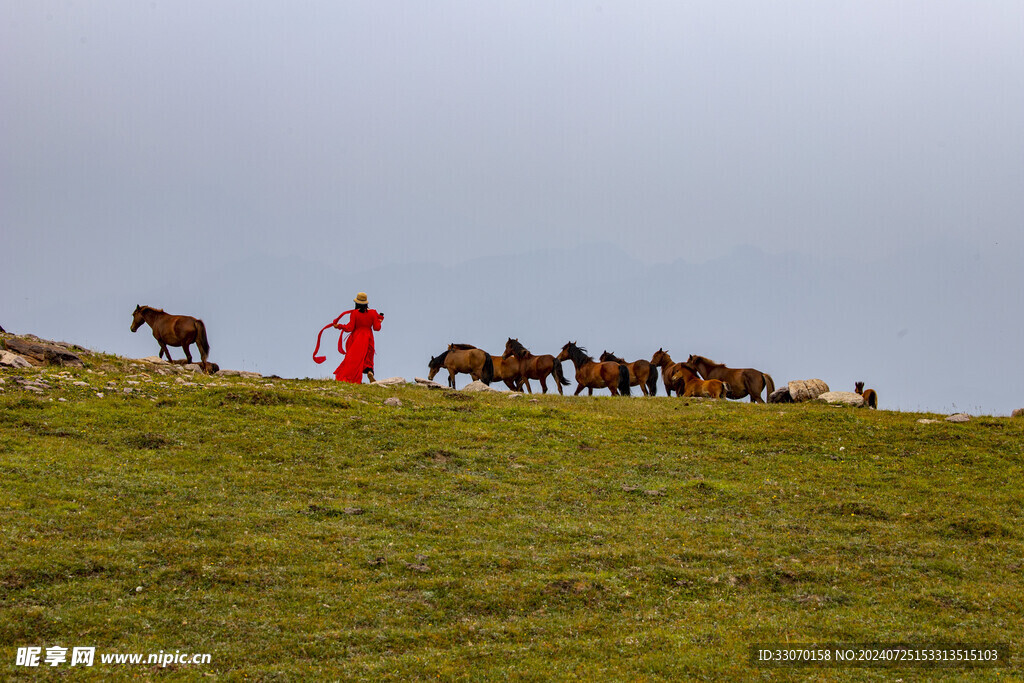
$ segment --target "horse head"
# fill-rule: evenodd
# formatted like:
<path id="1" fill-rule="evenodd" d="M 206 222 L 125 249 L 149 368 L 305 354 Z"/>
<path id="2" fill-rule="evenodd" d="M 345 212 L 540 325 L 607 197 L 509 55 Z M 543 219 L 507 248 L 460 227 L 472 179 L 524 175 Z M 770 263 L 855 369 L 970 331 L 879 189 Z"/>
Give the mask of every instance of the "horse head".
<path id="1" fill-rule="evenodd" d="M 133 318 L 132 323 L 130 329 L 132 333 L 136 332 L 141 325 L 145 322 L 143 315 L 143 308 L 141 305 L 137 305 L 137 306 L 133 313 Z"/>

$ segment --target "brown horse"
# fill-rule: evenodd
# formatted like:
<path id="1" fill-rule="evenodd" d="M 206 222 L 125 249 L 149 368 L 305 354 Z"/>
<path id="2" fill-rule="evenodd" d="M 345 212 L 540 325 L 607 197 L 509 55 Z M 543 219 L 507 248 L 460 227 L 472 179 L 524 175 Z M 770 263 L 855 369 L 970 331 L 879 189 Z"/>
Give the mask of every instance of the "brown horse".
<path id="1" fill-rule="evenodd" d="M 604 362 L 609 361 L 618 363 L 627 367 L 631 386 L 640 386 L 644 396 L 652 396 L 656 395 L 658 375 L 657 367 L 650 362 L 642 359 L 629 363 L 620 357 L 615 356 L 613 352 L 604 351 L 598 360 Z"/>
<path id="2" fill-rule="evenodd" d="M 521 361 L 514 356 L 507 357 L 491 355 L 494 371 L 493 381 L 503 381 L 510 390 L 515 391 L 521 391 L 524 384 L 526 385 L 528 391 L 532 393 L 528 379 L 523 376 L 521 366 Z"/>
<path id="3" fill-rule="evenodd" d="M 678 377 L 681 381 L 681 391 L 677 391 L 677 395 L 685 397 L 723 399 L 728 398 L 729 384 L 717 379 L 702 379 L 694 368 L 685 363 L 678 363 Z"/>
<path id="4" fill-rule="evenodd" d="M 506 359 L 514 357 L 520 361 L 520 373 L 526 384 L 528 392 L 532 393 L 528 380 L 534 379 L 539 381 L 542 389 L 542 394 L 547 392 L 546 378 L 550 375 L 554 378 L 556 387 L 560 395 L 564 394 L 561 386 L 566 386 L 570 383 L 564 377 L 561 365 L 552 355 L 535 356 L 516 339 L 508 338 L 502 358 Z"/>
<path id="5" fill-rule="evenodd" d="M 625 366 L 615 362 L 601 362 L 595 361 L 587 354 L 586 349 L 577 346 L 575 342 L 568 342 L 563 347 L 556 359 L 559 363 L 570 359 L 576 370 L 575 377 L 578 385 L 574 395 L 579 395 L 584 388 L 588 388 L 588 395 L 593 395 L 593 388 L 608 388 L 613 396 L 619 395 L 630 396 L 629 372 Z"/>
<path id="6" fill-rule="evenodd" d="M 863 406 L 865 406 L 873 409 L 877 409 L 877 394 L 875 390 L 871 389 L 864 390 L 864 381 L 855 382 L 855 391 L 863 397 Z"/>
<path id="7" fill-rule="evenodd" d="M 193 362 L 188 346 L 195 343 L 199 351 L 204 370 L 213 366 L 206 364 L 210 349 L 205 326 L 202 320 L 189 316 L 168 314 L 161 309 L 138 305 L 133 313 L 133 319 L 130 329 L 134 334 L 145 321 L 151 327 L 153 335 L 160 345 L 160 357 L 165 356 L 168 361 L 172 362 L 167 346 L 177 346 L 183 348 L 188 364 Z"/>
<path id="8" fill-rule="evenodd" d="M 673 390 L 677 396 L 713 398 L 726 398 L 729 389 L 727 384 L 719 380 L 702 380 L 694 368 L 685 363 L 674 363 L 666 350 L 659 349 L 652 358 L 652 363 L 662 368 L 662 376 L 669 396 Z"/>
<path id="9" fill-rule="evenodd" d="M 691 355 L 687 362 L 706 379 L 720 379 L 728 385 L 728 398 L 739 399 L 749 395 L 751 402 L 762 403 L 766 402 L 759 396 L 764 389 L 769 396 L 775 389 L 774 383 L 770 375 L 752 368 L 734 369 L 718 364 L 703 356 Z"/>
<path id="10" fill-rule="evenodd" d="M 675 363 L 667 352 L 660 348 L 654 354 L 650 362 L 654 365 L 661 368 L 661 373 L 667 396 L 671 396 L 672 392 L 676 391 L 677 395 L 681 395 L 682 388 L 679 367 L 681 363 Z"/>
<path id="11" fill-rule="evenodd" d="M 448 371 L 448 383 L 451 388 L 456 388 L 455 375 L 459 373 L 469 373 L 473 380 L 479 380 L 489 385 L 494 377 L 494 370 L 492 357 L 484 351 L 470 344 L 453 344 L 441 354 L 431 359 L 428 365 L 430 372 L 428 377 L 431 381 L 442 367 Z"/>

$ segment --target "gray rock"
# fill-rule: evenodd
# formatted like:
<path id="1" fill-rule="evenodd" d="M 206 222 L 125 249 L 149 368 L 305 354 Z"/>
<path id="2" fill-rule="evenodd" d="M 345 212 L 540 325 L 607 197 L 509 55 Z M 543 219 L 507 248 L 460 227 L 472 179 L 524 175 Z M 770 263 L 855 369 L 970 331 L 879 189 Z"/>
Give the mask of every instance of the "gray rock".
<path id="1" fill-rule="evenodd" d="M 496 390 L 485 384 L 481 380 L 476 380 L 464 386 L 463 391 L 470 392 L 496 392 Z"/>
<path id="2" fill-rule="evenodd" d="M 820 393 L 815 400 L 822 401 L 830 404 L 839 405 L 846 405 L 859 407 L 863 405 L 863 397 L 855 392 L 829 392 Z"/>
<path id="3" fill-rule="evenodd" d="M 801 402 L 813 400 L 819 397 L 821 394 L 829 392 L 829 387 L 823 380 L 817 379 L 810 379 L 808 380 L 800 380 L 790 381 L 787 387 L 793 402 Z"/>
<path id="4" fill-rule="evenodd" d="M 396 397 L 390 397 L 385 399 L 383 403 L 387 406 L 400 407 L 403 405 L 400 399 Z"/>
<path id="5" fill-rule="evenodd" d="M 938 424 L 939 422 L 938 420 L 923 418 L 917 420 L 917 423 L 922 424 Z"/>
<path id="6" fill-rule="evenodd" d="M 33 359 L 42 364 L 68 366 L 83 367 L 84 364 L 79 356 L 62 346 L 31 341 L 19 338 L 6 339 L 7 349 L 23 356 Z"/>
<path id="7" fill-rule="evenodd" d="M 1011 417 L 1024 417 L 1024 408 L 1020 408 L 1013 410 L 1011 414 Z"/>
<path id="8" fill-rule="evenodd" d="M 0 366 L 15 368 L 23 368 L 32 367 L 32 364 L 21 355 L 8 351 L 0 349 Z"/>
<path id="9" fill-rule="evenodd" d="M 945 418 L 945 421 L 955 423 L 964 423 L 968 422 L 972 419 L 968 414 L 962 413 L 957 413 L 949 416 Z"/>
<path id="10" fill-rule="evenodd" d="M 417 385 L 424 386 L 430 388 L 435 388 L 442 389 L 447 387 L 437 382 L 423 378 L 417 377 L 413 379 Z"/>
<path id="11" fill-rule="evenodd" d="M 393 377 L 376 380 L 370 384 L 372 385 L 383 386 L 392 386 L 408 384 L 404 378 L 395 376 L 397 377 Z"/>

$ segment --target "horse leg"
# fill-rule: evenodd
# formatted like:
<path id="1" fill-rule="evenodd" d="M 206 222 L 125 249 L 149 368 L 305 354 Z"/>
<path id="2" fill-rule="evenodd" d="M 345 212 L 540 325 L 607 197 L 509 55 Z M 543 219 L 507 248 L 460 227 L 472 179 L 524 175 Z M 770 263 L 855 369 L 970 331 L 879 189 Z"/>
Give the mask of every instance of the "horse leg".
<path id="1" fill-rule="evenodd" d="M 539 379 L 541 385 L 543 395 L 547 393 L 546 378 L 547 377 L 543 376 L 542 375 Z"/>
<path id="2" fill-rule="evenodd" d="M 578 384 L 578 386 L 574 394 L 574 396 L 578 396 L 582 391 L 585 387 L 581 384 Z"/>
<path id="3" fill-rule="evenodd" d="M 165 356 L 169 363 L 173 363 L 173 362 L 170 356 L 169 351 L 165 343 L 161 342 L 160 347 L 160 352 L 158 357 Z"/>
<path id="4" fill-rule="evenodd" d="M 454 389 L 456 388 L 455 381 L 455 373 L 449 369 L 448 383 L 450 388 Z"/>
<path id="5" fill-rule="evenodd" d="M 189 349 L 190 344 L 185 342 L 182 346 L 188 364 L 192 364 L 192 360 Z"/>

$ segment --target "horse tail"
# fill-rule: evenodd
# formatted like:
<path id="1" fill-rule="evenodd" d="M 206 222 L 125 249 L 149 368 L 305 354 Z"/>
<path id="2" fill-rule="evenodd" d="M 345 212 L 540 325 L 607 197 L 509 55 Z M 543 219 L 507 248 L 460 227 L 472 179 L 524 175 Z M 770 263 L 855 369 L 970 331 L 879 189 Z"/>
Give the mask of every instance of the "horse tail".
<path id="1" fill-rule="evenodd" d="M 443 365 L 448 353 L 447 349 L 438 356 L 431 358 L 428 364 L 428 368 L 435 371 L 440 370 Z"/>
<path id="2" fill-rule="evenodd" d="M 873 389 L 869 389 L 864 392 L 865 402 L 868 407 L 873 409 L 877 409 L 877 393 Z"/>
<path id="3" fill-rule="evenodd" d="M 629 372 L 625 365 L 619 365 L 619 375 L 618 390 L 621 395 L 627 396 L 631 395 Z"/>
<path id="4" fill-rule="evenodd" d="M 196 326 L 197 336 L 196 343 L 200 352 L 201 360 L 205 363 L 209 355 L 210 347 L 205 326 L 202 320 L 196 319 Z"/>
<path id="5" fill-rule="evenodd" d="M 481 380 L 485 385 L 489 385 L 493 381 L 494 375 L 494 370 L 493 361 L 490 355 L 485 353 L 485 358 L 481 375 Z"/>
<path id="6" fill-rule="evenodd" d="M 766 398 L 772 394 L 775 390 L 775 386 L 771 376 L 765 373 L 762 373 L 762 376 L 766 385 L 767 391 Z"/>
<path id="7" fill-rule="evenodd" d="M 555 360 L 553 364 L 552 374 L 554 375 L 557 382 L 563 386 L 567 386 L 571 383 L 564 377 L 561 362 Z"/>
<path id="8" fill-rule="evenodd" d="M 655 396 L 656 394 L 658 377 L 658 367 L 652 364 L 650 367 L 648 378 L 646 383 L 650 396 Z"/>

